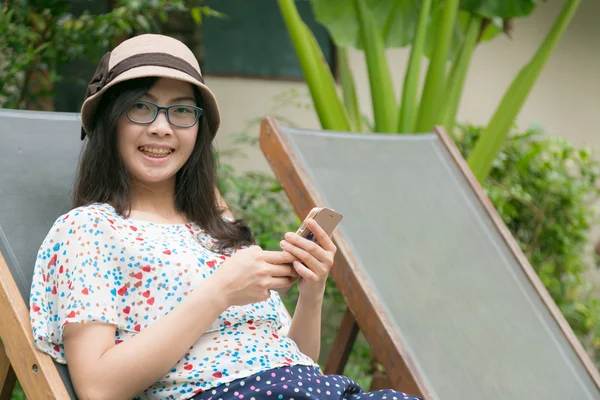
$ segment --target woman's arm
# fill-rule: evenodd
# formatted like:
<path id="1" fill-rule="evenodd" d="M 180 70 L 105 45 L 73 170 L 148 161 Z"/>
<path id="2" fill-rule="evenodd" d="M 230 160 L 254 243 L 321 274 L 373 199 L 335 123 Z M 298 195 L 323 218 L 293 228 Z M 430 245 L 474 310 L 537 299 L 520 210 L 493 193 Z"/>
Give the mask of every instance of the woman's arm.
<path id="1" fill-rule="evenodd" d="M 131 399 L 163 377 L 184 355 L 225 309 L 232 305 L 244 305 L 268 299 L 272 289 L 289 287 L 293 281 L 290 277 L 293 272 L 293 268 L 283 265 L 292 261 L 294 257 L 287 253 L 263 251 L 257 245 L 237 252 L 220 266 L 216 273 L 196 287 L 183 301 L 168 314 L 135 336 L 115 346 L 115 326 L 103 323 L 66 324 L 63 334 L 63 341 L 70 374 L 79 399 L 109 400 Z"/>
<path id="2" fill-rule="evenodd" d="M 224 299 L 211 282 L 207 281 L 192 292 L 171 312 L 135 336 L 115 346 L 115 326 L 103 323 L 67 324 L 64 329 L 63 339 L 70 375 L 79 398 L 96 400 L 109 399 L 130 399 L 156 382 L 168 372 L 227 307 Z"/>
<path id="3" fill-rule="evenodd" d="M 320 352 L 321 338 L 321 323 L 323 300 L 323 295 L 310 298 L 301 295 L 298 300 L 288 335 L 298 346 L 301 352 L 313 359 L 313 361 L 318 362 Z"/>
<path id="4" fill-rule="evenodd" d="M 307 219 L 306 225 L 316 237 L 318 244 L 299 236 L 297 233 L 287 232 L 284 240 L 280 242 L 281 248 L 295 256 L 298 259 L 293 261 L 294 268 L 300 277 L 298 284 L 300 294 L 288 336 L 294 340 L 302 352 L 317 362 L 320 350 L 321 332 L 321 312 L 327 278 L 335 256 L 337 248 L 325 231 L 312 219 Z"/>

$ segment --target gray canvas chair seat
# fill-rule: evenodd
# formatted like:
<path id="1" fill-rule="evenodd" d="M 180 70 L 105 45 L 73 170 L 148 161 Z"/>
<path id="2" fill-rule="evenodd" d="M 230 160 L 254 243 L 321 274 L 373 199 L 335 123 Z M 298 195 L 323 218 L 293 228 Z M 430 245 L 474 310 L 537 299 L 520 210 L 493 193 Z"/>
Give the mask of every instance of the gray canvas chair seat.
<path id="1" fill-rule="evenodd" d="M 0 200 L 0 249 L 5 265 L 0 258 L 0 268 L 8 268 L 20 295 L 15 301 L 21 301 L 28 307 L 29 294 L 37 251 L 56 218 L 70 209 L 71 188 L 81 147 L 80 135 L 81 123 L 76 113 L 41 112 L 0 109 Z M 17 338 L 8 337 L 18 330 L 9 325 L 5 319 L 10 311 L 5 304 L 0 304 L 0 314 L 1 324 L 0 333 L 13 366 L 29 399 L 41 398 L 50 399 L 46 395 L 58 395 L 47 392 L 61 383 L 56 381 L 57 373 L 49 368 L 42 368 L 39 360 L 30 354 L 31 336 L 21 338 L 24 343 L 16 347 Z M 51 362 L 49 357 L 38 354 L 46 366 L 55 366 L 69 397 L 75 399 L 66 366 Z M 14 352 L 18 348 L 28 350 L 19 355 Z M 19 316 L 27 322 L 29 318 L 27 314 Z M 24 358 L 28 360 L 25 366 L 19 364 Z M 5 282 L 2 274 L 5 291 L 10 282 Z M 28 386 L 30 379 L 35 387 Z"/>
<path id="2" fill-rule="evenodd" d="M 261 148 L 298 214 L 304 217 L 314 205 L 331 207 L 345 216 L 335 236 L 338 252 L 332 275 L 351 312 L 387 373 L 391 384 L 399 390 L 420 394 L 430 400 L 483 400 L 526 399 L 531 400 L 600 399 L 599 375 L 577 339 L 449 138 L 441 129 L 425 134 L 392 135 L 300 130 L 281 126 L 269 117 L 263 122 L 260 139 Z M 344 341 L 353 334 L 341 332 L 338 336 Z M 330 373 L 344 369 L 337 364 Z"/>

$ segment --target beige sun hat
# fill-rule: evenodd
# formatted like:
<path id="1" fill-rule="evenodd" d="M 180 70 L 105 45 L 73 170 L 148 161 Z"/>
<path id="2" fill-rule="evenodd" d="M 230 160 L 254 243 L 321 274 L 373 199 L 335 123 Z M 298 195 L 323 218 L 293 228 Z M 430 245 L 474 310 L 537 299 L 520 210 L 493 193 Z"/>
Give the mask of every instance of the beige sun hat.
<path id="1" fill-rule="evenodd" d="M 181 80 L 196 85 L 200 90 L 203 102 L 204 116 L 207 120 L 210 131 L 214 138 L 220 124 L 220 115 L 216 98 L 210 89 L 205 85 L 198 62 L 192 51 L 185 44 L 178 40 L 167 36 L 156 34 L 143 34 L 126 40 L 104 55 L 101 59 L 94 75 L 88 86 L 84 102 L 81 109 L 82 128 L 81 137 L 82 141 L 92 127 L 97 107 L 104 92 L 113 85 L 123 81 L 143 77 L 161 77 Z"/>

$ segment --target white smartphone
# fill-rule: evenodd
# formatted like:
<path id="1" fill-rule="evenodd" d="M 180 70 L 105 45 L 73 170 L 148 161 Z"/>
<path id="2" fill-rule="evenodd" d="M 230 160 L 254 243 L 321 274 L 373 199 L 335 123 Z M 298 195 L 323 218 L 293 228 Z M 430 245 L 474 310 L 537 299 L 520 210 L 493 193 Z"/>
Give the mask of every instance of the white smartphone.
<path id="1" fill-rule="evenodd" d="M 298 229 L 296 233 L 303 237 L 316 243 L 317 240 L 313 233 L 310 231 L 306 225 L 306 220 L 310 218 L 314 219 L 323 229 L 329 237 L 331 237 L 335 229 L 342 219 L 343 215 L 330 208 L 324 207 L 314 207 L 309 213 Z"/>

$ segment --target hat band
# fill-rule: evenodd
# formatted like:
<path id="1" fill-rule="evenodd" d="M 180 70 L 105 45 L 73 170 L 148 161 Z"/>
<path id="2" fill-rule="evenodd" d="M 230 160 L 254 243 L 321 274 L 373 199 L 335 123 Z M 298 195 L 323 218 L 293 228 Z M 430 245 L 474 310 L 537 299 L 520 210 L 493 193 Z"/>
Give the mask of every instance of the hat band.
<path id="1" fill-rule="evenodd" d="M 108 72 L 107 83 L 111 81 L 119 75 L 130 69 L 145 66 L 156 66 L 170 68 L 186 73 L 202 83 L 205 83 L 199 72 L 189 63 L 183 59 L 166 53 L 139 53 L 124 59 L 118 63 Z"/>

